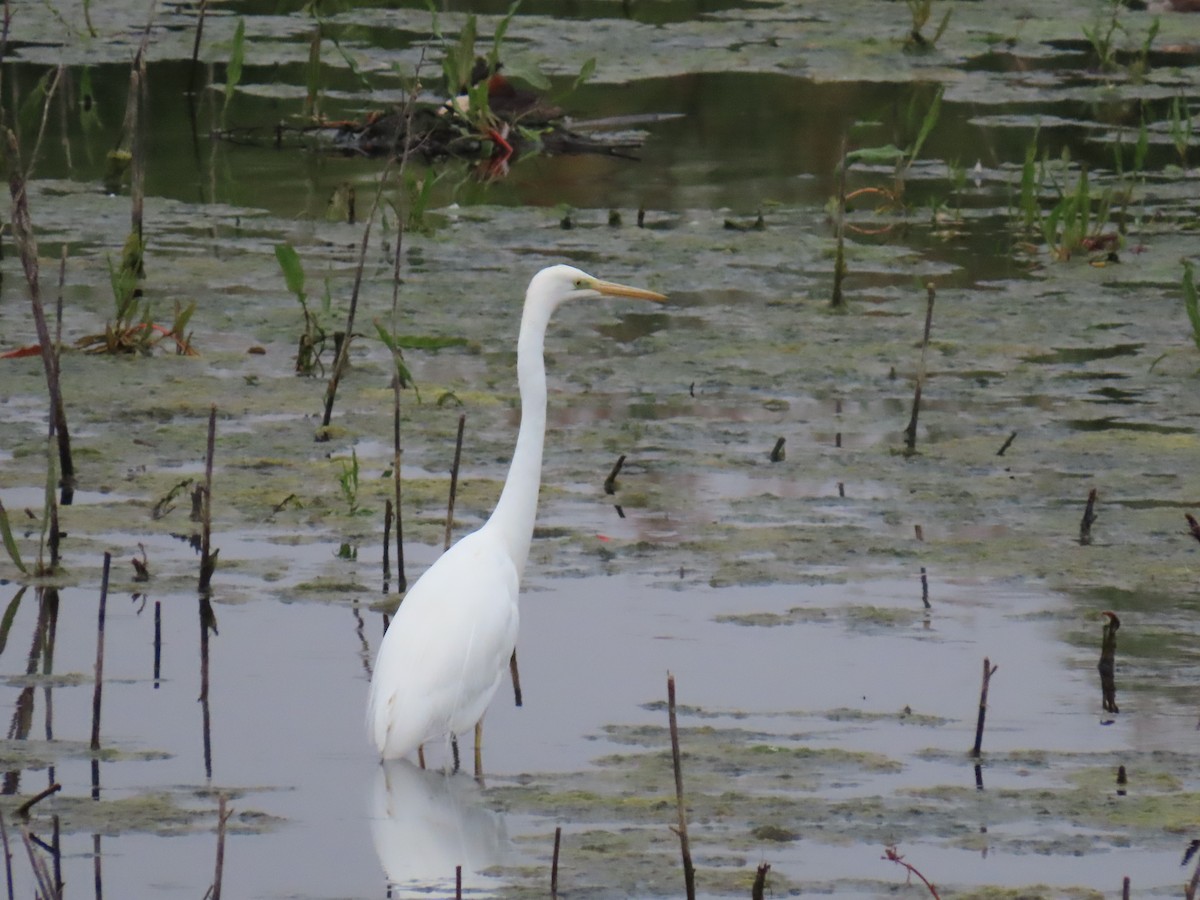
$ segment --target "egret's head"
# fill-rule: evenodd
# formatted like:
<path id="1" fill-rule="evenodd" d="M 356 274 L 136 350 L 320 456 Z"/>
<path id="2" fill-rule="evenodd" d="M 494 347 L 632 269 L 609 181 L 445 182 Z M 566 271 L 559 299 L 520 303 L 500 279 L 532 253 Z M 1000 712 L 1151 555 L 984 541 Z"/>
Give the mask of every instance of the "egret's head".
<path id="1" fill-rule="evenodd" d="M 655 302 L 662 302 L 666 300 L 665 296 L 656 292 L 598 279 L 574 267 L 565 265 L 556 265 L 544 269 L 537 273 L 530 283 L 526 301 L 546 304 L 551 311 L 563 302 L 578 299 L 593 299 L 607 296 L 633 298 Z"/>

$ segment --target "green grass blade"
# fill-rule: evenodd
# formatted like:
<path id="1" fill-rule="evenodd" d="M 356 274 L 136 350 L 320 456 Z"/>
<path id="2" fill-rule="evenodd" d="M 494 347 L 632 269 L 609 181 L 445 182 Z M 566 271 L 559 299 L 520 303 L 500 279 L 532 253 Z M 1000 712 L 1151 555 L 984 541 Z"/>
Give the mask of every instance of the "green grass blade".
<path id="1" fill-rule="evenodd" d="M 1192 330 L 1193 340 L 1198 350 L 1200 350 L 1200 302 L 1194 277 L 1194 269 L 1192 263 L 1185 261 L 1182 284 L 1185 306 Z"/>
<path id="2" fill-rule="evenodd" d="M 11 560 L 20 571 L 27 574 L 28 570 L 22 560 L 10 526 L 8 516 L 2 502 L 0 502 L 0 538 Z"/>

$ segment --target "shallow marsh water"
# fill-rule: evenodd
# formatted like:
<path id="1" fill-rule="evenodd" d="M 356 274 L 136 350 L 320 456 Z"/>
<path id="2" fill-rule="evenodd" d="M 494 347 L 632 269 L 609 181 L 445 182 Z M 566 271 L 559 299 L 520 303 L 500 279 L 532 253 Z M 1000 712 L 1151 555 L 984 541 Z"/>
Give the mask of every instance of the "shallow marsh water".
<path id="1" fill-rule="evenodd" d="M 524 159 L 504 181 L 481 187 L 456 169 L 440 184 L 428 234 L 407 233 L 399 331 L 468 339 L 466 348 L 408 355 L 422 395 L 405 394 L 405 528 L 410 578 L 437 557 L 457 415 L 468 415 L 456 533 L 477 524 L 495 500 L 517 421 L 512 345 L 519 293 L 532 270 L 558 259 L 671 294 L 666 309 L 564 308 L 548 338 L 552 392 L 542 506 L 523 608 L 521 710 L 502 694 L 487 717 L 487 786 L 374 762 L 361 735 L 367 672 L 383 626 L 379 543 L 390 453 L 390 360 L 376 341 L 359 340 L 329 443 L 312 443 L 325 382 L 291 374 L 300 316 L 273 259 L 278 241 L 298 246 L 314 293 L 326 277 L 343 312 L 362 228 L 324 220 L 331 196 L 348 181 L 365 210 L 379 162 L 194 140 L 182 98 L 194 20 L 185 6 L 162 9 L 151 50 L 147 292 L 157 318 L 194 299 L 197 358 L 63 356 L 66 396 L 81 478 L 75 505 L 63 509 L 66 566 L 51 667 L 42 653 L 35 596 L 4 558 L 6 643 L 0 658 L 13 725 L 3 748 L 6 792 L 25 799 L 55 778 L 65 789 L 34 807 L 32 829 L 44 838 L 60 815 L 66 896 L 200 896 L 212 878 L 216 794 L 232 795 L 224 889 L 233 896 L 313 898 L 386 895 L 385 874 L 444 892 L 454 869 L 499 866 L 473 890 L 545 894 L 554 825 L 565 828 L 559 888 L 578 897 L 681 894 L 663 699 L 667 669 L 677 676 L 698 882 L 704 894 L 746 895 L 757 863 L 772 864 L 771 888 L 871 896 L 903 890 L 903 871 L 878 858 L 892 842 L 933 881 L 961 896 L 996 888 L 1043 896 L 1115 893 L 1127 874 L 1139 893 L 1176 894 L 1183 846 L 1198 830 L 1196 559 L 1181 513 L 1199 507 L 1197 364 L 1180 291 L 1180 258 L 1195 258 L 1200 182 L 1171 146 L 1165 120 L 1172 98 L 1197 94 L 1197 18 L 1164 14 L 1145 78 L 1128 71 L 1153 17 L 1125 13 L 1121 68 L 1097 74 L 1080 37 L 1108 14 L 1098 3 L 1053 12 L 960 2 L 936 52 L 905 54 L 903 6 L 869 1 L 833 4 L 654 4 L 573 6 L 569 41 L 548 8 L 526 8 L 508 33 L 514 53 L 539 58 L 562 85 L 590 54 L 600 56 L 596 80 L 567 101 L 579 118 L 654 114 L 642 160 Z M 45 4 L 17 10 L 4 85 L 25 96 L 51 61 L 89 67 L 100 120 L 54 115 L 30 194 L 48 296 L 60 245 L 67 244 L 66 339 L 101 331 L 112 307 L 104 258 L 118 254 L 128 226 L 129 197 L 100 191 L 103 154 L 115 141 L 141 13 L 113 3 L 93 11 L 101 39 L 81 39 L 78 8 Z M 1056 262 L 1016 225 L 1021 159 L 1035 132 L 1048 156 L 1087 161 L 1096 185 L 1132 185 L 1120 263 Z M 299 109 L 312 20 L 268 4 L 215 4 L 204 52 L 219 83 L 236 13 L 252 38 L 230 121 L 264 125 Z M 947 87 L 942 115 L 906 184 L 907 213 L 856 208 L 849 249 L 848 313 L 828 311 L 833 235 L 826 207 L 843 132 L 858 146 L 910 142 L 938 83 Z M 375 87 L 365 91 L 330 46 L 324 53 L 328 112 L 353 114 L 394 101 L 429 23 L 426 11 L 357 6 L 331 18 L 338 38 Z M 45 389 L 37 359 L 0 362 L 0 492 L 27 558 L 35 553 L 44 472 Z M 208 753 L 189 502 L 154 520 L 150 510 L 179 483 L 201 477 L 208 410 L 217 405 L 215 634 L 209 634 Z M 99 559 L 116 554 L 108 617 L 100 803 L 93 801 L 89 736 Z M 917 456 L 901 455 L 928 280 L 938 288 Z M 391 229 L 378 228 L 368 258 L 359 324 L 389 315 Z M 3 350 L 34 341 L 15 254 L 5 253 L 0 309 Z M 1102 609 L 1118 612 L 1118 714 L 1103 712 L 1096 671 Z M 1112 138 L 1146 114 L 1152 139 L 1141 178 L 1114 175 Z M 997 664 L 978 790 L 970 747 L 983 656 Z M 1077 541 L 1083 502 L 1091 486 L 1101 492 L 1092 545 Z M 337 484 L 354 449 L 362 471 L 354 515 Z M 893 187 L 891 168 L 855 165 L 850 187 Z M 629 457 L 611 498 L 600 487 L 618 453 Z M 154 678 L 154 604 L 162 617 L 162 672 Z M 131 581 L 143 544 L 152 581 Z M 767 461 L 777 437 L 786 437 L 786 460 Z M 1114 785 L 1117 765 L 1131 773 L 1125 796 Z"/>

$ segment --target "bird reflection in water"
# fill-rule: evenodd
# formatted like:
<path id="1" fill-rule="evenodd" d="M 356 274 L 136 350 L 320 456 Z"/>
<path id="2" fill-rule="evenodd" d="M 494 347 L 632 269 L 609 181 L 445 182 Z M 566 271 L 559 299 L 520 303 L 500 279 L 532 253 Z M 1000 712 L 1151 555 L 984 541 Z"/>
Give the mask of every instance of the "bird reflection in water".
<path id="1" fill-rule="evenodd" d="M 481 787 L 466 774 L 453 775 L 437 770 L 422 770 L 406 759 L 384 760 L 378 768 L 372 795 L 371 831 L 376 851 L 391 886 L 390 897 L 441 894 L 455 889 L 457 867 L 461 866 L 463 892 L 490 894 L 498 885 L 497 879 L 484 876 L 483 871 L 502 862 L 508 842 L 502 816 L 485 807 Z"/>

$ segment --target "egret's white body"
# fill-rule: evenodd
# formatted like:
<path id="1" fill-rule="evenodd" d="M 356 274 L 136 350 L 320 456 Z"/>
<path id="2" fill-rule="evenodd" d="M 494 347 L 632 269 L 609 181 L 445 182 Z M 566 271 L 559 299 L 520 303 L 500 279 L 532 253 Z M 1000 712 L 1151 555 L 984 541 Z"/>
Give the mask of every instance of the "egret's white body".
<path id="1" fill-rule="evenodd" d="M 492 515 L 482 527 L 461 539 L 435 562 L 407 592 L 382 641 L 374 668 L 368 703 L 368 727 L 375 746 L 385 760 L 405 756 L 423 744 L 477 726 L 496 692 L 516 645 L 519 622 L 518 593 L 529 550 L 538 501 L 547 398 L 543 350 L 545 329 L 554 310 L 566 300 L 607 295 L 662 301 L 663 295 L 598 280 L 573 267 L 560 265 L 541 270 L 527 289 L 518 342 L 517 370 L 522 411 L 517 441 L 502 494 Z"/>

